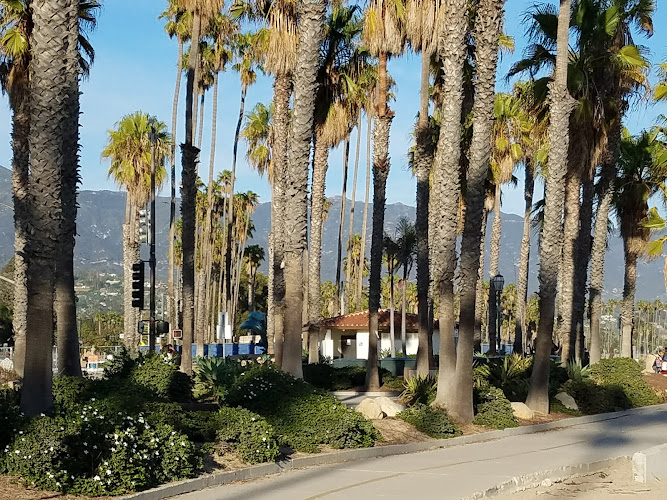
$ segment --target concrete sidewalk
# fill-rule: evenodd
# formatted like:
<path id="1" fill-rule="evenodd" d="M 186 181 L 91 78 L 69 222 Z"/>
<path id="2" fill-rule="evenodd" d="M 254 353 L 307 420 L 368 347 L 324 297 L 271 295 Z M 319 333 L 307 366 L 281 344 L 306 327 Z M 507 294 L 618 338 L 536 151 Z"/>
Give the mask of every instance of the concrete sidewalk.
<path id="1" fill-rule="evenodd" d="M 364 500 L 375 498 L 404 499 L 461 499 L 521 476 L 576 465 L 598 462 L 621 456 L 629 456 L 637 451 L 667 442 L 667 408 L 663 405 L 622 414 L 617 418 L 536 434 L 508 437 L 491 441 L 423 452 L 306 469 L 238 484 L 231 484 L 175 497 L 179 500 L 234 500 L 238 499 L 295 500 L 333 499 Z"/>

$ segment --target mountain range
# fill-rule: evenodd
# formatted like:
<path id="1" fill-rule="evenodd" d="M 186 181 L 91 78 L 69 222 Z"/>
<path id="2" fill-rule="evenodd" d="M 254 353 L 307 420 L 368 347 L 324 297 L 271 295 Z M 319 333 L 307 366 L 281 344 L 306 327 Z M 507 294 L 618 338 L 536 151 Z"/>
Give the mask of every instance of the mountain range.
<path id="1" fill-rule="evenodd" d="M 122 254 L 121 227 L 125 214 L 125 193 L 113 191 L 94 191 L 82 190 L 79 194 L 79 208 L 77 224 L 77 242 L 75 250 L 75 268 L 80 269 L 122 272 Z M 500 271 L 505 277 L 506 283 L 516 282 L 523 225 L 522 217 L 502 213 L 503 227 L 501 242 Z M 341 197 L 333 197 L 328 217 L 324 225 L 322 260 L 322 280 L 334 280 L 336 272 L 336 258 L 341 206 Z M 619 236 L 615 233 L 609 240 L 606 261 L 604 298 L 621 298 L 623 286 L 623 246 Z M 647 262 L 641 261 L 638 267 L 637 300 L 665 299 L 665 286 L 662 260 Z M 157 202 L 156 219 L 158 270 L 159 276 L 166 278 L 167 263 L 169 202 L 168 198 L 160 197 Z M 9 260 L 13 252 L 13 214 L 9 208 L 0 204 L 0 268 Z M 261 203 L 252 216 L 255 230 L 251 243 L 262 245 L 266 250 L 270 226 L 270 203 Z M 414 221 L 416 208 L 399 203 L 387 204 L 385 219 L 386 232 L 393 235 L 398 220 L 404 216 Z M 11 171 L 0 166 L 0 201 L 5 205 L 11 205 Z M 537 241 L 533 233 L 530 266 L 529 291 L 537 291 Z M 360 233 L 362 225 L 363 203 L 356 201 L 355 206 L 354 232 Z M 370 250 L 370 235 L 372 207 L 368 209 L 367 256 Z M 485 263 L 488 275 L 488 244 L 491 228 L 491 213 L 488 224 L 487 243 Z M 346 202 L 345 240 L 347 236 L 350 200 Z M 142 257 L 148 258 L 148 248 L 143 244 Z M 266 273 L 266 263 L 262 270 Z"/>

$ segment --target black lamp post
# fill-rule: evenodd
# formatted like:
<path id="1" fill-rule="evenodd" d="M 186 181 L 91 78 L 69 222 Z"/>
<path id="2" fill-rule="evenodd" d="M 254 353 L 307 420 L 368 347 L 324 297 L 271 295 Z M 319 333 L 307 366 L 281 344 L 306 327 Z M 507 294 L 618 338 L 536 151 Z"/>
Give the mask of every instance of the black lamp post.
<path id="1" fill-rule="evenodd" d="M 502 323 L 501 304 L 501 296 L 504 285 L 504 277 L 499 274 L 492 278 L 492 288 L 495 294 L 494 298 L 496 307 L 496 311 L 497 315 L 496 320 L 496 335 L 497 349 L 500 350 L 501 342 L 501 327 Z"/>

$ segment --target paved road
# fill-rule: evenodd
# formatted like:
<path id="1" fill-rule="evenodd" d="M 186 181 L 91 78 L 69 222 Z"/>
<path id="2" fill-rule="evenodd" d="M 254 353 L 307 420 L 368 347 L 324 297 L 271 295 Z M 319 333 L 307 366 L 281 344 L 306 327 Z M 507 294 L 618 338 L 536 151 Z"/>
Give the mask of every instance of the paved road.
<path id="1" fill-rule="evenodd" d="M 456 500 L 522 475 L 560 467 L 600 461 L 614 457 L 630 455 L 636 451 L 667 442 L 667 406 L 643 409 L 633 414 L 601 422 L 580 425 L 561 430 L 501 439 L 485 443 L 465 445 L 425 452 L 311 468 L 268 477 L 245 483 L 227 485 L 176 497 L 179 500 L 296 500 L 333 499 L 356 500 L 383 499 L 425 499 Z"/>

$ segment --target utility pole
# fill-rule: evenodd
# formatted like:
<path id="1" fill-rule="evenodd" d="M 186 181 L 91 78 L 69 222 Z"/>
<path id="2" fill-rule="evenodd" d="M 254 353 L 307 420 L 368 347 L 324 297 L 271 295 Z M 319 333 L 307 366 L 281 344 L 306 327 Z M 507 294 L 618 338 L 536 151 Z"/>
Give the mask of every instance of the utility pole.
<path id="1" fill-rule="evenodd" d="M 151 185 L 150 204 L 150 220 L 149 245 L 150 249 L 149 260 L 150 277 L 149 308 L 150 313 L 149 330 L 149 352 L 154 352 L 155 348 L 156 320 L 156 254 L 155 250 L 156 220 L 156 192 L 155 181 L 156 167 L 155 163 L 156 145 L 156 132 L 154 124 L 151 123 L 150 139 L 151 143 L 151 177 L 150 181 Z"/>

